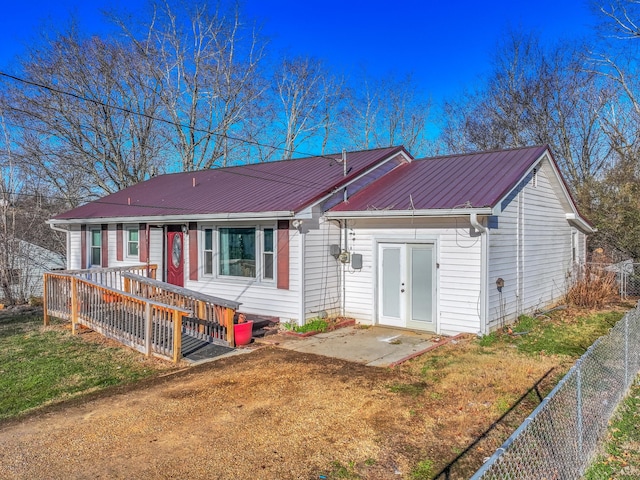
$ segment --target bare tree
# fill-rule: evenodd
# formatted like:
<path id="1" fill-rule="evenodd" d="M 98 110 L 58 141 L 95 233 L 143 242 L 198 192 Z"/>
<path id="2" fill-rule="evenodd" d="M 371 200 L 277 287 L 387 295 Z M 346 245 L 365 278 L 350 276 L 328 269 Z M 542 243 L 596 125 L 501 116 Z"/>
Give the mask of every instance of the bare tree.
<path id="1" fill-rule="evenodd" d="M 467 151 L 517 147 L 539 144 L 550 144 L 558 162 L 570 184 L 578 193 L 606 171 L 612 160 L 610 145 L 603 128 L 615 95 L 601 78 L 585 69 L 583 50 L 580 46 L 560 44 L 547 50 L 543 49 L 535 36 L 512 33 L 506 37 L 505 43 L 498 49 L 494 61 L 494 70 L 484 87 L 457 100 L 447 102 L 444 107 L 445 119 L 442 137 L 449 151 Z"/>
<path id="2" fill-rule="evenodd" d="M 171 122 L 166 134 L 174 155 L 180 159 L 180 168 L 184 171 L 206 169 L 215 166 L 224 166 L 238 158 L 237 152 L 244 152 L 242 143 L 233 139 L 255 136 L 255 122 L 247 122 L 251 118 L 259 118 L 260 100 L 267 87 L 260 70 L 264 52 L 264 44 L 255 28 L 249 28 L 242 22 L 238 4 L 229 12 L 211 8 L 206 2 L 195 6 L 165 1 L 153 4 L 153 15 L 143 29 L 133 26 L 115 16 L 113 18 L 137 49 L 154 81 L 161 86 L 160 93 L 161 104 Z"/>
<path id="3" fill-rule="evenodd" d="M 604 21 L 601 27 L 601 31 L 604 35 L 619 40 L 627 40 L 640 38 L 640 26 L 638 23 L 640 7 L 640 1 L 636 0 L 614 0 L 602 5 L 598 5 L 596 9 L 598 13 L 602 15 Z"/>
<path id="4" fill-rule="evenodd" d="M 424 155 L 428 147 L 428 124 L 431 112 L 431 102 L 423 96 L 411 76 L 399 79 L 391 75 L 381 80 L 372 80 L 363 73 L 361 79 L 357 80 L 355 86 L 350 90 L 341 123 L 348 144 L 358 148 L 366 148 L 396 145 L 403 145 L 415 155 Z"/>
<path id="5" fill-rule="evenodd" d="M 82 38 L 74 28 L 44 44 L 42 48 L 32 50 L 23 65 L 24 74 L 30 79 L 32 85 L 14 84 L 5 90 L 1 102 L 13 127 L 20 130 L 24 136 L 23 149 L 14 153 L 31 166 L 32 171 L 59 188 L 69 186 L 68 178 L 61 180 L 65 173 L 83 178 L 84 191 L 77 193 L 83 198 L 110 193 L 139 182 L 163 168 L 162 161 L 165 146 L 154 117 L 160 113 L 159 85 L 140 68 L 141 63 L 136 51 L 119 42 L 103 40 L 97 37 Z M 61 195 L 68 194 L 61 188 Z"/>
<path id="6" fill-rule="evenodd" d="M 299 145 L 320 137 L 322 154 L 334 130 L 334 116 L 342 96 L 342 82 L 331 75 L 326 71 L 324 65 L 319 60 L 302 57 L 291 59 L 285 58 L 276 72 L 274 80 L 274 88 L 279 105 L 276 109 L 277 122 L 281 127 L 282 141 L 278 144 L 283 146 L 284 152 L 283 158 L 291 158 Z"/>
<path id="7" fill-rule="evenodd" d="M 41 271 L 50 267 L 56 254 L 48 250 L 60 251 L 63 246 L 62 237 L 56 232 L 51 232 L 43 221 L 56 212 L 48 198 L 37 192 L 36 184 L 21 171 L 20 162 L 13 155 L 14 141 L 1 113 L 0 116 L 0 168 L 2 175 L 0 182 L 0 297 L 3 302 L 11 304 L 26 301 L 31 295 L 41 295 Z M 65 267 L 60 262 L 58 267 Z"/>

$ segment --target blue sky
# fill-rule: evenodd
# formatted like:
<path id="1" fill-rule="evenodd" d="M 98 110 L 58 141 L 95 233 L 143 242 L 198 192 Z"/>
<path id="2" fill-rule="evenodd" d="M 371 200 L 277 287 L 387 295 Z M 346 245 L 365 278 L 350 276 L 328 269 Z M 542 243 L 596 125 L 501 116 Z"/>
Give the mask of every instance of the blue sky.
<path id="1" fill-rule="evenodd" d="M 517 0 L 453 1 L 412 0 L 378 1 L 325 0 L 321 2 L 308 0 L 244 0 L 245 13 L 263 25 L 263 31 L 271 40 L 272 47 L 293 55 L 302 54 L 321 58 L 338 71 L 353 74 L 362 67 L 375 76 L 393 73 L 399 76 L 411 73 L 425 92 L 436 100 L 459 93 L 464 87 L 472 87 L 479 77 L 489 69 L 491 53 L 500 35 L 510 28 L 521 28 L 538 32 L 545 41 L 589 35 L 594 21 L 586 0 L 543 0 L 521 2 Z M 28 0 L 24 3 L 7 0 L 0 0 L 0 68 L 6 70 L 28 41 L 47 25 L 62 25 L 73 13 L 87 30 L 102 32 L 100 10 L 117 6 L 119 0 Z M 126 0 L 125 4 L 130 8 L 145 3 L 140 0 Z"/>

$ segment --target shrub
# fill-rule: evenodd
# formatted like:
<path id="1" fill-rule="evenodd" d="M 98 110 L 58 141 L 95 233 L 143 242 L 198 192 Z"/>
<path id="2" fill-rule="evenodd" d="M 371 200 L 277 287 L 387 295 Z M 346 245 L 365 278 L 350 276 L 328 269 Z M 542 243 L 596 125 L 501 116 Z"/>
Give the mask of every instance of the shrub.
<path id="1" fill-rule="evenodd" d="M 568 304 L 581 307 L 596 308 L 602 308 L 610 299 L 618 294 L 618 290 L 615 272 L 607 271 L 600 267 L 591 266 L 587 265 L 581 274 L 579 279 L 572 285 L 567 294 L 565 300 Z"/>
<path id="2" fill-rule="evenodd" d="M 327 330 L 328 326 L 328 322 L 325 320 L 319 318 L 315 318 L 310 320 L 305 324 L 301 326 L 295 326 L 294 331 L 301 333 L 305 333 L 313 331 L 323 332 Z"/>

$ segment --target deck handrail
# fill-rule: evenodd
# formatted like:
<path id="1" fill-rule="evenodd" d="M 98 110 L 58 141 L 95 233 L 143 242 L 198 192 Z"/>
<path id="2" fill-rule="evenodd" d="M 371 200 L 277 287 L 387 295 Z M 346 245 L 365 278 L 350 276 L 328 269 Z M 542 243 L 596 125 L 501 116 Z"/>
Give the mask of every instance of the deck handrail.
<path id="1" fill-rule="evenodd" d="M 70 274 L 94 281 L 99 284 L 119 289 L 124 291 L 124 280 L 122 275 L 127 272 L 133 272 L 142 274 L 146 277 L 155 278 L 157 270 L 157 264 L 138 264 L 133 265 L 110 267 L 95 267 L 87 269 L 63 270 L 62 273 Z"/>
<path id="2" fill-rule="evenodd" d="M 185 332 L 196 338 L 213 343 L 217 343 L 227 346 L 235 347 L 234 328 L 234 319 L 236 311 L 242 303 L 212 296 L 127 272 L 122 273 L 124 290 L 133 293 L 151 298 L 160 298 L 162 302 L 177 305 L 191 310 L 193 316 L 186 318 L 183 327 Z"/>
<path id="3" fill-rule="evenodd" d="M 111 272 L 128 272 L 134 270 L 146 270 L 148 267 L 150 271 L 157 271 L 157 264 L 137 264 L 133 265 L 110 267 L 94 267 L 83 269 L 68 269 L 57 271 L 59 273 L 70 274 L 74 275 L 87 273 L 104 272 L 106 273 Z"/>
<path id="4" fill-rule="evenodd" d="M 48 325 L 50 316 L 71 320 L 71 333 L 76 334 L 76 325 L 83 325 L 148 355 L 155 355 L 178 362 L 180 357 L 183 318 L 191 314 L 188 309 L 135 295 L 71 274 L 59 272 L 44 273 L 44 324 Z"/>
<path id="5" fill-rule="evenodd" d="M 217 297 L 163 282 L 157 280 L 127 272 L 123 272 L 122 277 L 138 281 L 167 291 L 173 293 L 198 300 L 237 310 L 242 303 Z"/>

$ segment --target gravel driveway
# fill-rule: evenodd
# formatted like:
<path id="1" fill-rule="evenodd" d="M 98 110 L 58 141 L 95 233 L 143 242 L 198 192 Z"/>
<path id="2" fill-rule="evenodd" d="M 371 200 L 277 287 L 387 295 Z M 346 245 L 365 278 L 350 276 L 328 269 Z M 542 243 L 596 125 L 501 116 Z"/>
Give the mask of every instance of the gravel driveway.
<path id="1" fill-rule="evenodd" d="M 121 478 L 260 479 L 317 479 L 334 471 L 339 466 L 356 465 L 364 479 L 404 478 L 415 463 L 428 454 L 432 459 L 437 452 L 423 450 L 424 439 L 434 436 L 433 423 L 415 417 L 417 398 L 392 392 L 388 386 L 403 376 L 401 372 L 359 365 L 330 358 L 267 347 L 246 355 L 231 357 L 131 387 L 111 390 L 58 406 L 0 426 L 0 479 L 105 479 Z"/>

